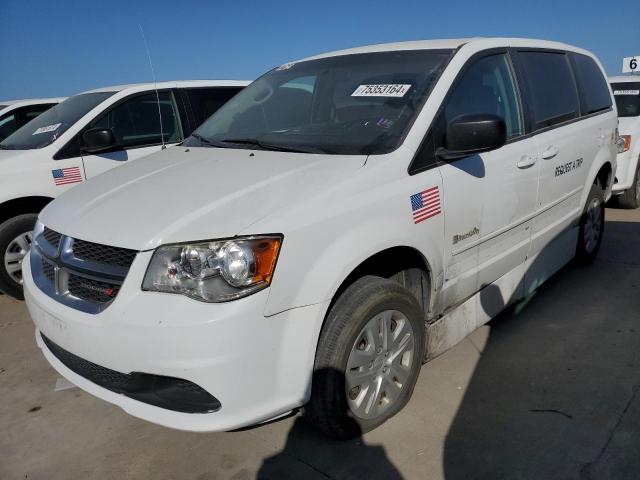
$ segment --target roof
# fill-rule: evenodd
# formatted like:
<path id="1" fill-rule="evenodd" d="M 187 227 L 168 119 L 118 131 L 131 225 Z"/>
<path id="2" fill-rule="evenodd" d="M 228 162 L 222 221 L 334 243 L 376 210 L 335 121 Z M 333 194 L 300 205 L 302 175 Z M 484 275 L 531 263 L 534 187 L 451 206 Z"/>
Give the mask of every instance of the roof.
<path id="1" fill-rule="evenodd" d="M 0 100 L 0 105 L 6 106 L 10 106 L 19 107 L 33 105 L 53 103 L 59 103 L 67 98 L 65 97 L 54 97 L 52 98 L 24 99 L 14 100 L 8 100 L 4 101 Z"/>
<path id="2" fill-rule="evenodd" d="M 482 37 L 467 38 L 411 41 L 370 45 L 324 53 L 302 59 L 301 61 L 337 56 L 364 53 L 389 51 L 412 50 L 456 49 L 468 44 L 482 46 L 484 43 L 489 48 L 497 46 L 507 46 L 557 49 L 574 51 L 582 53 L 588 53 L 582 49 L 558 42 L 544 40 L 520 38 Z"/>
<path id="3" fill-rule="evenodd" d="M 103 87 L 86 91 L 80 93 L 109 92 L 117 92 L 127 90 L 139 91 L 170 88 L 186 88 L 209 87 L 226 87 L 247 86 L 251 81 L 229 80 L 181 80 L 179 81 L 169 81 L 153 83 L 154 82 L 128 84 Z"/>
<path id="4" fill-rule="evenodd" d="M 640 75 L 636 75 L 630 74 L 631 75 L 616 76 L 612 76 L 608 77 L 609 82 L 621 83 L 632 82 L 640 82 Z"/>

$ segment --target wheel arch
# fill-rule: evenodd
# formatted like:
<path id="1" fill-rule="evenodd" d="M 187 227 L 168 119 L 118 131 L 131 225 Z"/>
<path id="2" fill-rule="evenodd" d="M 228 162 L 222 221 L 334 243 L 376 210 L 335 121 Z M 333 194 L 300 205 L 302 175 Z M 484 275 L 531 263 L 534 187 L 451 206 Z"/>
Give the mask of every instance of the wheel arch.
<path id="1" fill-rule="evenodd" d="M 54 198 L 43 196 L 28 196 L 8 200 L 0 204 L 0 224 L 16 216 L 31 213 L 39 213 Z"/>

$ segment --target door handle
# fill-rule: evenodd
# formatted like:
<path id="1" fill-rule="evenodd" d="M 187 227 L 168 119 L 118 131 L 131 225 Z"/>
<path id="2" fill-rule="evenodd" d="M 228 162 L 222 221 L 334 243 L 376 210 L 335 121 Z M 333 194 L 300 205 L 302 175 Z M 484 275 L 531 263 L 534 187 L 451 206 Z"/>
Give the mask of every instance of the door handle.
<path id="1" fill-rule="evenodd" d="M 537 159 L 535 156 L 525 155 L 524 154 L 516 164 L 517 167 L 521 169 L 525 169 L 530 167 L 536 163 Z"/>
<path id="2" fill-rule="evenodd" d="M 559 152 L 558 148 L 554 146 L 549 146 L 542 154 L 542 158 L 546 160 L 554 158 Z"/>

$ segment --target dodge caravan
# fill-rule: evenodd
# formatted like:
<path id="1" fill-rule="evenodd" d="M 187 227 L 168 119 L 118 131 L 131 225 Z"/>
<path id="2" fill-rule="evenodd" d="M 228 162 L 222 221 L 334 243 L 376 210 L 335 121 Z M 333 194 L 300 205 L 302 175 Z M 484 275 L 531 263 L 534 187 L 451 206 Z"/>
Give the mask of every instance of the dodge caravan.
<path id="1" fill-rule="evenodd" d="M 49 110 L 2 141 L 0 147 L 0 290 L 17 298 L 22 298 L 22 261 L 31 243 L 33 227 L 39 212 L 46 204 L 61 193 L 102 172 L 180 142 L 248 82 L 230 81 L 182 81 L 153 84 L 140 84 L 102 88 L 73 96 Z"/>
<path id="2" fill-rule="evenodd" d="M 26 304 L 36 325 L 36 341 L 50 364 L 74 384 L 138 417 L 170 427 L 198 431 L 228 430 L 265 421 L 302 406 L 308 419 L 329 435 L 344 438 L 376 427 L 401 410 L 411 396 L 422 363 L 437 356 L 512 303 L 528 295 L 572 258 L 586 263 L 596 256 L 604 234 L 604 203 L 610 196 L 616 161 L 616 114 L 610 89 L 599 61 L 589 52 L 559 43 L 518 39 L 473 39 L 412 42 L 370 46 L 326 54 L 278 66 L 251 84 L 206 121 L 183 144 L 106 173 L 62 195 L 41 212 L 24 272 Z"/>

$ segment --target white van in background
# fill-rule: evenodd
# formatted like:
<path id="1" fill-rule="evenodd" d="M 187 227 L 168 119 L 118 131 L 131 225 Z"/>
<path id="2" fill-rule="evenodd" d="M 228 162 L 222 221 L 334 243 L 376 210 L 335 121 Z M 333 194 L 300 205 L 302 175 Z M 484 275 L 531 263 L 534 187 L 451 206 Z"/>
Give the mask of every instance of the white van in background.
<path id="1" fill-rule="evenodd" d="M 618 131 L 621 139 L 617 159 L 618 167 L 613 187 L 613 191 L 619 206 L 634 209 L 640 207 L 640 76 L 629 75 L 625 76 L 610 77 L 609 79 L 616 103 L 619 121 Z"/>
<path id="2" fill-rule="evenodd" d="M 228 80 L 179 81 L 107 87 L 89 91 L 71 97 L 47 111 L 0 142 L 0 291 L 22 299 L 22 281 L 21 264 L 31 242 L 31 231 L 41 209 L 51 200 L 72 187 L 109 169 L 158 151 L 166 145 L 174 145 L 190 135 L 192 131 L 249 82 Z"/>
<path id="3" fill-rule="evenodd" d="M 64 100 L 65 97 L 57 98 L 31 99 L 18 100 L 0 101 L 0 142 L 24 125 L 35 118 L 42 113 Z"/>
<path id="4" fill-rule="evenodd" d="M 100 176 L 55 200 L 41 212 L 24 270 L 26 304 L 37 327 L 36 340 L 50 364 L 73 383 L 141 418 L 179 429 L 205 431 L 233 429 L 270 419 L 304 404 L 306 417 L 327 434 L 343 438 L 373 429 L 401 410 L 410 398 L 422 363 L 442 353 L 510 304 L 526 297 L 575 256 L 584 263 L 596 257 L 603 237 L 605 208 L 615 171 L 617 119 L 609 86 L 599 61 L 586 50 L 536 39 L 486 39 L 420 41 L 370 46 L 324 54 L 280 66 L 262 76 L 224 106 L 180 145 Z"/>

